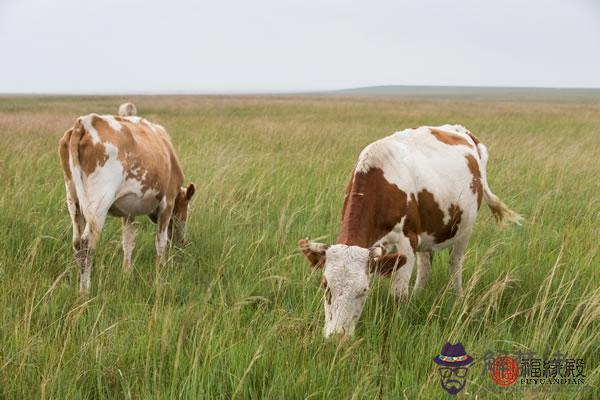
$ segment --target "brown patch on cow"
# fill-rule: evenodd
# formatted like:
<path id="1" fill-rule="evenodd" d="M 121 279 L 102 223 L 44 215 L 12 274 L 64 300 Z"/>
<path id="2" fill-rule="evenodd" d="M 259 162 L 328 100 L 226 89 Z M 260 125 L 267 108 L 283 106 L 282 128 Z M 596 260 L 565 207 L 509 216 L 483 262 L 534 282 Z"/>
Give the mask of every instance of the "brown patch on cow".
<path id="1" fill-rule="evenodd" d="M 447 212 L 450 217 L 448 222 L 444 224 L 444 213 L 435 200 L 434 195 L 424 188 L 417 196 L 420 220 L 422 231 L 432 235 L 437 243 L 441 243 L 455 236 L 458 230 L 462 215 L 462 211 L 456 204 L 451 204 Z"/>
<path id="2" fill-rule="evenodd" d="M 407 206 L 406 218 L 403 227 L 403 231 L 404 235 L 408 238 L 413 252 L 417 252 L 416 251 L 418 244 L 419 236 L 421 232 L 421 219 L 419 213 L 419 206 L 416 198 L 414 194 L 410 194 L 410 199 Z"/>
<path id="3" fill-rule="evenodd" d="M 432 128 L 430 128 L 431 134 L 439 141 L 449 145 L 462 145 L 470 147 L 473 147 L 472 144 L 462 137 L 456 134 L 451 133 Z"/>
<path id="4" fill-rule="evenodd" d="M 477 151 L 480 158 L 481 158 L 481 154 L 478 145 L 481 143 L 479 139 L 469 131 L 467 131 L 467 135 L 472 139 L 475 144 L 475 147 Z"/>
<path id="5" fill-rule="evenodd" d="M 483 188 L 481 180 L 481 174 L 478 163 L 474 156 L 469 154 L 465 155 L 465 159 L 466 157 L 468 167 L 472 175 L 472 179 L 470 185 L 472 192 L 477 195 L 477 204 L 478 210 L 482 200 L 483 192 Z"/>
<path id="6" fill-rule="evenodd" d="M 89 116 L 91 125 L 97 130 L 98 134 L 101 139 L 101 143 L 94 143 L 90 133 L 85 130 L 81 122 L 77 122 L 74 130 L 83 130 L 80 134 L 78 146 L 78 161 L 82 171 L 87 175 L 92 174 L 98 167 L 102 167 L 109 158 L 104 145 L 102 142 L 111 141 L 109 132 L 112 132 L 112 128 L 109 127 L 107 122 L 102 120 L 99 116 L 93 114 Z M 104 122 L 105 126 L 101 123 Z"/>
<path id="7" fill-rule="evenodd" d="M 404 216 L 403 233 L 409 240 L 413 252 L 417 251 L 420 235 L 424 232 L 432 236 L 436 243 L 441 243 L 454 237 L 458 231 L 463 211 L 455 204 L 451 204 L 447 210 L 442 210 L 431 192 L 424 189 L 416 195 L 412 194 L 407 199 L 407 194 L 395 185 L 388 182 L 383 175 L 383 171 L 378 168 L 372 168 L 367 173 L 357 172 L 347 187 L 343 210 L 342 223 L 337 241 L 338 244 L 353 245 L 368 248 L 393 230 Z M 387 268 L 393 267 L 394 263 L 385 262 L 381 268 L 383 274 L 388 273 Z M 444 224 L 444 216 L 449 216 L 449 220 Z M 310 261 L 309 254 L 304 253 Z"/>
<path id="8" fill-rule="evenodd" d="M 371 273 L 376 272 L 381 275 L 385 276 L 389 276 L 396 270 L 401 267 L 406 263 L 407 259 L 405 255 L 396 253 L 384 255 L 375 261 L 370 263 L 370 269 Z"/>
<path id="9" fill-rule="evenodd" d="M 407 212 L 407 194 L 397 186 L 388 182 L 385 178 L 381 168 L 372 168 L 367 172 L 355 172 L 346 190 L 346 197 L 344 202 L 341 228 L 337 241 L 340 244 L 353 245 L 367 248 L 391 231 Z"/>
<path id="10" fill-rule="evenodd" d="M 142 184 L 142 192 L 152 188 L 160 192 L 167 193 L 174 198 L 179 194 L 183 179 L 183 175 L 178 158 L 167 135 L 159 135 L 150 128 L 140 124 L 123 121 L 122 124 L 126 132 L 128 131 L 137 144 L 143 143 L 143 149 L 140 151 L 132 151 L 124 154 L 122 160 L 125 166 L 127 173 L 127 178 L 136 179 Z M 170 164 L 170 169 L 163 167 Z"/>
<path id="11" fill-rule="evenodd" d="M 82 171 L 87 175 L 91 174 L 99 167 L 103 167 L 109 157 L 107 155 L 105 146 L 100 143 L 96 144 L 92 143 L 89 135 L 84 135 L 80 141 L 79 158 Z"/>

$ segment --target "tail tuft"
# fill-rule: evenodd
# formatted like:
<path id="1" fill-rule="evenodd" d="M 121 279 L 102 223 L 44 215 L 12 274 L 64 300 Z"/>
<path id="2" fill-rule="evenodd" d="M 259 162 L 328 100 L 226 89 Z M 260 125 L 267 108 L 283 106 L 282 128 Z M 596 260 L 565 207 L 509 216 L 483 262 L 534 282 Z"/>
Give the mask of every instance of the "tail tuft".
<path id="1" fill-rule="evenodd" d="M 514 223 L 518 225 L 522 225 L 524 217 L 512 210 L 503 202 L 487 188 L 485 188 L 484 193 L 484 198 L 490 209 L 498 225 L 504 225 L 508 222 Z"/>

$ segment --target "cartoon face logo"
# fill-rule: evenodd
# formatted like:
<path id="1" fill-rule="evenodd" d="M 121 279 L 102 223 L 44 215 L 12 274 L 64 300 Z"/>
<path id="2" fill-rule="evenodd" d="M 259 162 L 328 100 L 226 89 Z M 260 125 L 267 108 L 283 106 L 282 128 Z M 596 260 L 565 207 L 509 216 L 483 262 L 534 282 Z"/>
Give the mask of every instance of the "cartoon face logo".
<path id="1" fill-rule="evenodd" d="M 440 383 L 443 389 L 452 395 L 456 395 L 465 387 L 468 370 L 468 365 L 473 362 L 473 358 L 467 354 L 462 343 L 458 342 L 453 345 L 448 342 L 442 348 L 441 353 L 432 360 L 438 364 L 438 368 L 440 376 Z"/>

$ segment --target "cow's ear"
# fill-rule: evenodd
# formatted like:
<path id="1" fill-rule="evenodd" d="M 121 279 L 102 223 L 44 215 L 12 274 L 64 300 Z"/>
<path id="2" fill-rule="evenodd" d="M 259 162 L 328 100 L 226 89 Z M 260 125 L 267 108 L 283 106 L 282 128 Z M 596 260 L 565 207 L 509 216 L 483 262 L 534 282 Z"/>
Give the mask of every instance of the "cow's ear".
<path id="1" fill-rule="evenodd" d="M 323 267 L 325 263 L 326 257 L 325 253 L 329 246 L 324 244 L 310 241 L 306 239 L 301 239 L 298 243 L 299 247 L 313 268 Z"/>
<path id="2" fill-rule="evenodd" d="M 385 248 L 381 246 L 376 246 L 369 248 L 369 258 L 371 262 L 377 262 L 379 258 L 381 258 L 385 253 Z"/>
<path id="3" fill-rule="evenodd" d="M 195 186 L 193 183 L 190 183 L 186 189 L 186 198 L 188 201 L 191 200 L 191 199 L 195 192 L 196 191 Z"/>
<path id="4" fill-rule="evenodd" d="M 376 272 L 382 275 L 389 275 L 401 267 L 406 264 L 407 259 L 405 255 L 400 253 L 388 253 L 384 247 L 380 246 L 369 248 L 370 260 L 370 268 L 372 272 Z"/>

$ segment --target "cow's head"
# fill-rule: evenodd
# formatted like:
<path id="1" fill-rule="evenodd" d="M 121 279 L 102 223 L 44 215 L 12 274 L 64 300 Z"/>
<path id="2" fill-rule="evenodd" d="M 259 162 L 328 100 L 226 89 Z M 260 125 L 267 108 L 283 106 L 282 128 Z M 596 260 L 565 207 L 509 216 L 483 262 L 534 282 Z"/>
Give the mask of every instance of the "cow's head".
<path id="1" fill-rule="evenodd" d="M 369 271 L 378 267 L 377 266 L 383 259 L 388 264 L 393 258 L 397 267 L 402 266 L 407 259 L 403 256 L 396 254 L 386 255 L 383 247 L 377 246 L 369 249 L 357 246 L 351 246 L 340 244 L 330 246 L 306 240 L 299 240 L 299 247 L 314 268 L 325 266 L 322 281 L 322 286 L 325 291 L 324 301 L 325 321 L 324 332 L 325 338 L 337 334 L 347 337 L 352 336 L 366 300 L 369 286 Z"/>
<path id="2" fill-rule="evenodd" d="M 195 192 L 195 185 L 190 183 L 188 187 L 181 187 L 175 201 L 172 217 L 169 226 L 169 236 L 175 243 L 182 243 L 185 236 L 187 217 L 188 219 L 188 210 L 190 201 Z"/>

